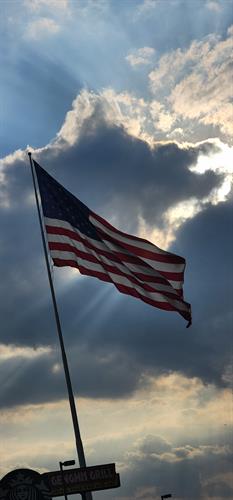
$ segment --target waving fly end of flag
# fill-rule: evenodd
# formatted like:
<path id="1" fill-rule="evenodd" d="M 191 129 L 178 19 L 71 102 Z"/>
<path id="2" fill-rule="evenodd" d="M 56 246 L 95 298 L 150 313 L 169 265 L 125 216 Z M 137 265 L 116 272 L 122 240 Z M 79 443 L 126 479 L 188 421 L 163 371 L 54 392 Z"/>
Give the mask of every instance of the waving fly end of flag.
<path id="1" fill-rule="evenodd" d="M 55 266 L 69 266 L 77 268 L 81 274 L 95 277 L 103 281 L 112 283 L 120 292 L 140 299 L 150 305 L 168 311 L 175 311 L 182 315 L 188 322 L 187 327 L 191 325 L 191 305 L 183 300 L 183 287 L 185 264 L 184 258 L 163 250 L 146 240 L 135 236 L 130 235 L 118 230 L 101 217 L 93 212 L 60 184 L 41 167 L 37 162 L 33 160 L 38 182 L 45 227 L 50 253 Z"/>

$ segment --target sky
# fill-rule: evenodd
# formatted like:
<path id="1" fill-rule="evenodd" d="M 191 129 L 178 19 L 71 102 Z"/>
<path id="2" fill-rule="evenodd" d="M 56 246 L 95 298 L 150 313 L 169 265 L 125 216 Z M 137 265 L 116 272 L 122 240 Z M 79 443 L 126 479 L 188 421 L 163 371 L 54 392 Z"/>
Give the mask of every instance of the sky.
<path id="1" fill-rule="evenodd" d="M 220 500 L 233 498 L 232 434 L 233 416 L 232 396 L 233 266 L 232 177 L 233 143 L 232 72 L 233 2 L 228 0 L 1 0 L 0 38 L 1 42 L 0 196 L 1 314 L 0 352 L 0 477 L 17 468 L 28 468 L 41 472 L 57 470 L 59 461 L 77 459 L 64 377 L 44 259 L 27 152 L 31 151 L 36 161 L 86 205 L 123 231 L 146 238 L 162 248 L 186 257 L 184 298 L 192 304 L 193 324 L 187 331 L 184 319 L 176 313 L 162 311 L 118 292 L 113 285 L 83 276 L 70 268 L 52 268 L 53 276 L 87 463 L 91 465 L 114 462 L 121 477 L 121 488 L 93 494 L 95 500 L 152 500 L 168 493 L 181 500 Z"/>

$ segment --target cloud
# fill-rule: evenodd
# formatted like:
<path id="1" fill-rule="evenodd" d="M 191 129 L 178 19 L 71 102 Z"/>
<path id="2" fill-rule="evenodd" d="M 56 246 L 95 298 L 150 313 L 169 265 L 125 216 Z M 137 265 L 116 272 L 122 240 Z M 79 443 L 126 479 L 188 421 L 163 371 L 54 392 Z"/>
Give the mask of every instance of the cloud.
<path id="1" fill-rule="evenodd" d="M 32 40 L 36 40 L 40 39 L 45 36 L 51 36 L 56 34 L 60 31 L 60 27 L 56 21 L 54 19 L 46 17 L 40 17 L 35 20 L 30 22 L 27 26 L 26 30 L 25 31 L 25 37 Z"/>
<path id="2" fill-rule="evenodd" d="M 230 362 L 227 340 L 231 322 L 229 296 L 232 288 L 228 278 L 232 258 L 226 249 L 219 266 L 219 260 L 224 248 L 231 249 L 230 217 L 231 201 L 212 200 L 212 193 L 220 189 L 226 174 L 219 171 L 216 163 L 211 171 L 207 161 L 222 150 L 222 142 L 206 141 L 196 144 L 158 143 L 153 147 L 146 142 L 129 134 L 119 121 L 120 110 L 101 95 L 85 92 L 78 96 L 60 131 L 51 143 L 35 151 L 32 155 L 66 187 L 94 210 L 101 214 L 121 229 L 132 233 L 145 234 L 150 239 L 165 241 L 171 250 L 186 257 L 188 264 L 186 275 L 186 297 L 193 303 L 194 323 L 191 336 L 187 335 L 180 318 L 153 309 L 129 297 L 121 297 L 111 286 L 89 278 L 74 279 L 74 274 L 58 281 L 59 299 L 63 307 L 67 346 L 70 350 L 71 367 L 75 367 L 76 378 L 81 381 L 80 394 L 94 398 L 115 398 L 126 397 L 144 384 L 148 374 L 156 376 L 173 371 L 223 387 L 228 383 L 225 374 Z M 55 329 L 36 215 L 31 206 L 32 185 L 28 169 L 28 158 L 25 152 L 20 151 L 2 160 L 3 190 L 5 205 L 0 217 L 4 230 L 0 249 L 3 265 L 2 274 L 2 296 L 7 298 L 0 305 L 2 321 L 2 343 L 28 347 L 54 346 L 56 342 Z M 55 400 L 63 397 L 62 373 L 58 368 L 61 360 L 54 349 L 49 353 L 24 363 L 17 358 L 9 359 L 6 385 L 3 391 L 2 404 L 10 406 L 21 403 Z M 206 166 L 201 174 L 198 168 L 198 160 L 206 158 Z M 31 380 L 36 381 L 36 390 L 31 391 Z M 78 369 L 75 364 L 80 352 L 81 358 Z M 218 338 L 219 327 L 222 331 L 220 345 Z M 124 94 L 122 103 L 129 102 Z M 12 315 L 12 309 L 17 310 L 17 315 Z M 27 241 L 30 233 L 30 247 Z M 15 252 L 17 246 L 17 267 Z"/>
<path id="3" fill-rule="evenodd" d="M 176 122 L 176 118 L 174 114 L 171 113 L 166 110 L 165 106 L 158 101 L 154 100 L 152 100 L 149 105 L 149 109 L 151 116 L 151 117 L 154 122 L 155 128 L 156 128 L 164 132 L 169 132 L 172 127 L 172 125 Z"/>
<path id="4" fill-rule="evenodd" d="M 29 347 L 19 347 L 12 345 L 8 345 L 0 344 L 0 364 L 3 360 L 4 362 L 13 358 L 32 359 L 48 354 L 52 351 L 50 347 L 40 347 L 33 349 Z"/>
<path id="5" fill-rule="evenodd" d="M 202 496 L 210 488 L 216 493 L 220 487 L 230 490 L 232 481 L 231 472 L 231 436 L 232 425 L 230 418 L 231 390 L 218 391 L 211 386 L 204 385 L 197 379 L 191 379 L 171 373 L 149 381 L 129 398 L 121 399 L 83 399 L 79 393 L 78 407 L 81 427 L 88 464 L 116 462 L 122 485 L 120 489 L 100 493 L 99 499 L 115 499 L 116 491 L 120 498 L 140 498 L 140 493 L 146 499 L 153 490 L 158 497 L 165 492 L 165 486 L 170 487 L 174 494 L 182 493 L 182 483 L 180 478 L 188 474 L 190 483 L 186 485 L 183 495 L 185 499 L 193 496 L 198 483 Z M 55 403 L 19 406 L 18 408 L 2 409 L 0 413 L 2 453 L 5 459 L 1 467 L 2 474 L 19 467 L 28 467 L 42 472 L 57 469 L 57 450 L 62 450 L 62 460 L 75 458 L 75 448 L 66 392 L 64 388 L 64 400 Z M 76 356 L 76 367 L 80 357 Z M 31 441 L 37 444 L 32 448 Z M 192 467 L 194 474 L 193 479 L 191 473 Z"/>
<path id="6" fill-rule="evenodd" d="M 113 89 L 109 88 L 97 94 L 86 90 L 82 91 L 72 103 L 72 108 L 66 115 L 63 125 L 57 135 L 58 140 L 64 140 L 71 144 L 76 142 L 80 133 L 84 128 L 85 119 L 92 117 L 92 130 L 95 125 L 94 115 L 96 119 L 115 126 L 123 126 L 129 134 L 138 137 L 144 138 L 144 133 L 147 138 L 148 132 L 142 128 L 145 121 L 145 116 L 143 116 L 146 111 L 147 104 L 145 103 L 144 99 L 138 98 L 127 92 L 116 93 Z"/>
<path id="7" fill-rule="evenodd" d="M 122 129 L 109 126 L 103 123 L 103 129 L 99 126 L 97 134 L 90 131 L 95 122 L 96 118 L 90 120 L 91 125 L 87 126 L 88 131 L 84 141 L 81 137 L 81 149 L 78 144 L 61 154 L 61 168 L 68 152 L 70 163 L 74 154 L 85 171 L 85 163 L 90 166 L 89 150 L 95 150 L 96 156 L 92 172 L 93 186 L 98 187 L 92 195 L 92 203 L 101 204 L 104 209 L 106 217 L 110 216 L 113 223 L 119 226 L 120 220 L 122 230 L 141 233 L 153 239 L 153 230 L 161 240 L 157 232 L 163 228 L 163 236 L 170 242 L 174 240 L 176 230 L 185 219 L 202 209 L 202 202 L 209 201 L 212 191 L 217 193 L 222 185 L 223 177 L 219 171 L 216 177 L 210 170 L 206 171 L 204 176 L 190 174 L 191 168 L 195 166 L 198 161 L 199 156 L 208 158 L 208 152 L 214 152 L 216 147 L 215 143 L 208 143 L 182 148 L 173 143 L 165 144 L 159 144 L 152 151 L 145 142 L 134 140 L 126 135 Z M 120 174 L 120 166 L 125 163 L 124 178 L 125 182 L 123 182 Z M 105 137 L 108 137 L 109 150 L 104 145 Z M 49 151 L 45 152 L 45 162 L 50 156 Z M 152 184 L 149 178 L 152 170 L 154 179 Z M 59 135 L 58 140 L 58 147 L 63 143 Z M 94 165 L 98 162 L 100 170 L 96 170 Z M 133 175 L 131 171 L 130 163 L 134 164 Z M 80 182 L 85 179 L 80 171 Z M 104 186 L 104 194 L 101 193 L 101 185 Z M 56 161 L 56 167 L 58 170 L 60 162 Z M 85 182 L 81 187 L 85 192 Z M 111 151 L 116 153 L 111 158 Z M 103 146 L 106 150 L 103 156 Z M 184 179 L 179 183 L 179 177 Z M 106 168 L 106 175 L 102 175 Z M 108 169 L 111 161 L 111 170 Z M 144 169 L 140 168 L 143 163 Z M 89 195 L 91 189 L 89 185 Z"/>
<path id="8" fill-rule="evenodd" d="M 139 443 L 139 449 L 142 454 L 147 455 L 159 455 L 171 450 L 171 444 L 166 441 L 165 439 L 160 436 L 157 436 L 149 435 L 144 438 L 143 439 L 141 443 Z"/>
<path id="9" fill-rule="evenodd" d="M 135 66 L 147 64 L 151 63 L 151 59 L 155 53 L 155 49 L 151 47 L 144 47 L 138 49 L 132 53 L 126 56 L 126 60 L 128 61 L 130 65 L 134 67 Z"/>
<path id="10" fill-rule="evenodd" d="M 232 454 L 232 448 L 227 446 L 199 445 L 190 445 L 187 444 L 178 448 L 171 445 L 167 445 L 166 452 L 156 448 L 157 438 L 149 435 L 145 440 L 146 445 L 140 445 L 138 449 L 133 453 L 128 453 L 128 464 L 125 474 L 127 474 L 127 485 L 122 496 L 123 500 L 147 498 L 154 498 L 154 496 L 147 496 L 149 491 L 157 496 L 170 492 L 183 499 L 195 500 L 202 497 L 207 498 L 229 498 L 233 493 L 232 485 L 223 480 L 219 482 L 219 477 L 231 469 L 230 462 Z M 152 440 L 147 453 L 148 440 Z M 203 484 L 203 476 L 205 476 L 205 483 Z M 124 472 L 120 475 L 124 478 Z"/>
<path id="11" fill-rule="evenodd" d="M 205 40 L 199 41 L 193 41 L 189 48 L 185 50 L 178 49 L 162 56 L 157 66 L 149 75 L 150 87 L 152 92 L 158 94 L 158 90 L 164 89 L 164 80 L 165 82 L 166 100 L 171 107 L 171 111 L 177 117 L 189 120 L 198 120 L 199 124 L 218 126 L 222 132 L 227 135 L 232 135 L 233 131 L 232 126 L 232 115 L 233 111 L 231 99 L 232 63 L 231 59 L 232 49 L 232 32 L 229 28 L 225 39 L 221 39 L 216 35 L 209 35 Z"/>
<path id="12" fill-rule="evenodd" d="M 195 167 L 199 157 L 205 158 L 220 152 L 222 148 L 221 143 L 213 141 L 182 147 L 174 143 L 158 144 L 152 148 L 144 141 L 131 137 L 128 119 L 128 106 L 134 106 L 128 95 L 115 95 L 108 91 L 98 95 L 84 91 L 74 100 L 72 110 L 67 113 L 64 123 L 52 144 L 40 150 L 40 157 L 46 161 L 54 163 L 55 157 L 57 171 L 61 168 L 64 161 L 72 163 L 73 158 L 83 166 L 80 175 L 80 182 L 85 179 L 85 163 L 90 167 L 91 157 L 89 151 L 95 151 L 96 156 L 91 171 L 93 185 L 100 187 L 93 194 L 93 202 L 101 192 L 99 202 L 109 205 L 111 199 L 110 211 L 115 212 L 114 203 L 118 204 L 120 196 L 123 209 L 124 203 L 124 197 L 127 204 L 127 219 L 131 219 L 133 223 L 131 230 L 135 230 L 135 224 L 141 223 L 141 217 L 150 224 L 149 210 L 153 211 L 153 221 L 162 220 L 161 213 L 165 214 L 166 210 L 182 201 L 189 200 L 199 194 L 202 199 L 208 196 L 212 189 L 217 187 L 222 181 L 220 172 L 214 177 L 210 170 L 206 171 L 204 176 L 190 174 L 190 169 Z M 125 182 L 122 182 L 120 171 L 122 163 L 125 163 L 124 174 Z M 190 184 L 181 184 L 178 179 L 179 175 Z M 133 204 L 132 219 L 129 212 L 131 199 Z M 149 179 L 152 170 L 154 178 L 153 185 Z M 163 191 L 162 184 L 166 185 L 167 194 Z M 174 189 L 175 185 L 179 186 L 180 194 Z M 103 182 L 105 187 L 103 196 L 101 186 Z M 133 176 L 130 164 L 133 164 Z M 154 105 L 153 114 L 157 113 Z M 143 100 L 139 106 L 144 107 Z M 109 146 L 106 150 L 106 139 Z M 112 189 L 116 189 L 114 193 L 110 193 Z M 106 173 L 101 180 L 103 174 L 106 169 Z M 175 166 L 169 166 L 170 162 Z M 98 161 L 99 167 L 95 167 Z M 143 163 L 144 169 L 140 168 Z"/>
<path id="13" fill-rule="evenodd" d="M 149 145 L 153 146 L 160 140 L 167 140 L 175 138 L 180 139 L 180 130 L 184 142 L 190 134 L 195 138 L 194 142 L 201 142 L 205 136 L 207 127 L 219 125 L 226 142 L 226 133 L 230 143 L 231 131 L 231 103 L 227 101 L 230 90 L 230 74 L 226 72 L 226 79 L 225 92 L 223 86 L 218 88 L 220 93 L 212 96 L 205 94 L 205 100 L 201 79 L 193 73 L 188 77 L 184 78 L 179 84 L 183 86 L 187 78 L 197 80 L 197 86 L 192 98 L 201 100 L 201 93 L 203 93 L 202 109 L 197 101 L 196 106 L 183 100 L 179 108 L 176 98 L 182 99 L 182 90 L 178 83 L 174 85 L 174 90 L 168 89 L 168 95 L 162 96 L 161 92 L 166 91 L 167 87 L 163 84 L 163 89 L 158 91 L 156 98 L 141 98 L 129 92 L 116 92 L 111 88 L 103 89 L 99 94 L 85 90 L 80 93 L 73 102 L 72 108 L 67 114 L 63 125 L 58 134 L 58 138 L 64 139 L 71 144 L 76 141 L 79 133 L 82 129 L 85 120 L 95 114 L 102 115 L 102 120 L 110 124 L 124 128 L 128 134 L 146 141 Z M 170 73 L 170 66 L 178 64 L 172 53 L 166 60 L 166 69 L 161 61 L 161 70 L 154 72 L 153 80 L 159 86 L 164 77 L 168 86 L 172 86 L 173 76 L 175 77 L 177 71 L 173 68 Z M 183 56 L 181 52 L 178 58 L 183 65 Z M 187 88 L 187 92 L 191 95 L 191 90 Z M 199 54 L 197 49 L 195 58 Z M 217 132 L 213 130 L 213 137 Z M 168 77 L 164 72 L 169 72 Z M 224 120 L 221 126 L 220 120 Z M 207 83 L 206 90 L 209 88 Z"/>
<path id="14" fill-rule="evenodd" d="M 187 331 L 181 318 L 149 307 L 130 297 L 121 296 L 109 285 L 65 269 L 53 269 L 53 274 L 75 395 L 79 395 L 78 408 L 88 464 L 117 461 L 117 470 L 121 471 L 122 489 L 96 493 L 96 499 L 122 498 L 148 500 L 170 491 L 184 500 L 201 498 L 218 500 L 232 497 L 232 480 L 230 439 L 232 423 L 230 418 L 231 398 L 230 390 L 232 365 L 229 342 L 232 326 L 232 253 L 230 173 L 232 149 L 226 145 L 225 130 L 222 126 L 221 141 L 213 139 L 224 112 L 229 124 L 228 106 L 224 107 L 228 98 L 218 68 L 215 75 L 225 94 L 221 98 L 215 88 L 210 104 L 217 100 L 208 124 L 208 109 L 203 105 L 203 114 L 190 119 L 182 102 L 181 115 L 171 100 L 172 87 L 159 86 L 155 93 L 140 94 L 148 67 L 138 64 L 133 85 L 137 92 L 109 89 L 79 93 L 57 135 L 63 115 L 77 91 L 77 82 L 66 70 L 76 52 L 61 70 L 58 59 L 50 60 L 55 39 L 50 46 L 33 44 L 41 54 L 29 53 L 19 44 L 18 76 L 27 72 L 29 85 L 15 77 L 11 116 L 20 122 L 14 144 L 25 147 L 25 138 L 34 145 L 34 157 L 53 175 L 84 202 L 122 229 L 142 235 L 186 257 L 185 295 L 193 306 L 193 327 Z M 1 288 L 0 402 L 2 474 L 19 467 L 28 467 L 39 471 L 57 469 L 57 452 L 62 453 L 61 460 L 75 457 L 72 427 L 37 219 L 26 151 L 19 150 L 2 160 L 0 179 L 1 209 Z M 68 4 L 81 20 L 81 30 L 72 33 L 92 60 L 93 39 L 88 47 L 83 42 L 97 19 L 100 48 L 106 29 L 117 32 L 116 52 L 122 59 L 133 46 L 135 26 L 131 25 L 130 40 L 123 31 L 130 9 L 122 3 L 124 14 L 109 1 L 106 19 L 96 13 L 105 3 L 87 1 L 82 5 Z M 158 2 L 141 2 L 147 23 L 138 25 L 135 36 L 141 37 L 140 46 L 150 44 L 149 38 L 142 40 L 146 29 L 153 24 L 153 38 L 157 50 L 153 57 L 159 62 L 159 51 L 167 29 L 166 50 L 174 43 L 187 45 L 180 52 L 185 60 L 190 29 L 178 34 L 177 21 L 173 6 L 182 6 L 184 2 L 172 2 L 172 24 L 166 24 L 167 10 L 161 1 L 156 21 L 149 17 Z M 54 9 L 55 2 L 37 1 L 39 9 L 30 11 L 30 15 L 53 20 L 59 27 L 64 26 L 64 51 L 76 17 L 68 18 L 68 32 L 61 20 L 67 10 L 63 1 Z M 227 49 L 221 46 L 221 38 L 211 36 L 205 50 L 214 53 L 215 60 L 209 62 L 210 71 L 206 78 L 193 79 L 199 85 L 208 87 L 210 78 L 214 87 L 213 71 L 226 59 Z M 89 73 L 81 50 L 76 72 L 94 74 L 97 87 L 105 79 L 113 81 L 115 72 L 104 56 L 107 71 L 97 71 L 98 59 Z M 174 88 L 199 68 L 194 55 L 189 54 L 183 70 L 174 67 Z M 207 30 L 217 17 L 199 3 L 197 31 Z M 196 50 L 206 62 L 203 40 Z M 118 66 L 132 76 L 132 70 L 118 60 Z M 25 118 L 33 106 L 34 122 Z M 154 27 L 164 19 L 163 33 Z M 27 122 L 27 131 L 21 127 L 22 115 Z M 205 91 L 200 87 L 195 95 L 195 100 Z M 226 21 L 222 14 L 218 21 L 223 26 Z M 118 70 L 118 89 L 123 88 Z M 188 17 L 193 15 L 192 5 L 187 11 Z M 41 50 L 46 50 L 47 65 Z M 25 102 L 17 97 L 24 92 Z M 140 58 L 149 61 L 145 52 Z M 56 115 L 52 129 L 50 119 Z M 189 98 L 185 83 L 184 96 Z M 178 65 L 182 69 L 182 56 Z"/>
<path id="15" fill-rule="evenodd" d="M 69 0 L 24 0 L 24 5 L 32 11 L 36 12 L 42 10 L 40 9 L 46 8 L 52 10 L 56 9 L 63 10 L 67 10 L 67 9 L 69 5 Z"/>
<path id="16" fill-rule="evenodd" d="M 206 7 L 207 9 L 216 13 L 219 13 L 221 11 L 222 7 L 220 3 L 218 1 L 214 0 L 208 0 L 206 3 Z"/>
<path id="17" fill-rule="evenodd" d="M 152 11 L 156 8 L 158 3 L 159 3 L 159 0 L 144 0 L 137 6 L 136 15 L 139 16 L 146 16 L 150 15 L 151 11 Z"/>
<path id="18" fill-rule="evenodd" d="M 187 277 L 187 281 L 193 288 L 194 325 L 190 337 L 175 318 L 166 318 L 149 307 L 145 310 L 143 306 L 125 298 L 116 297 L 117 301 L 111 306 L 110 290 L 88 279 L 79 283 L 73 282 L 72 287 L 63 292 L 61 299 L 65 323 L 72 321 L 69 329 L 65 329 L 65 333 L 72 373 L 75 373 L 74 388 L 78 382 L 78 392 L 83 396 L 114 398 L 125 397 L 135 391 L 137 387 L 146 383 L 142 375 L 146 373 L 157 374 L 172 371 L 184 372 L 190 377 L 198 377 L 207 383 L 211 382 L 225 386 L 225 381 L 221 380 L 225 366 L 230 362 L 228 346 L 228 337 L 232 319 L 229 315 L 231 300 L 229 294 L 223 302 L 226 287 L 230 291 L 230 283 L 228 278 L 231 262 L 230 249 L 232 245 L 229 236 L 229 242 L 225 239 L 228 225 L 224 203 L 220 211 L 218 206 L 199 215 L 190 222 L 190 238 L 187 229 L 183 232 L 189 247 L 179 240 L 186 250 L 189 266 L 192 270 Z M 65 393 L 63 373 L 53 368 L 60 362 L 58 353 L 52 353 L 27 364 L 18 364 L 8 361 L 7 368 L 3 365 L 4 374 L 9 373 L 6 386 L 2 383 L 1 403 L 6 406 L 31 402 L 41 402 L 63 398 Z M 8 325 L 12 335 L 20 342 L 46 342 L 55 343 L 55 328 L 47 306 L 42 304 L 34 313 L 32 320 L 27 314 L 23 318 L 17 315 L 16 324 L 8 317 Z M 215 239 L 215 230 L 218 234 L 220 247 L 229 248 L 229 256 L 226 252 L 220 270 L 217 262 L 219 251 Z M 22 303 L 27 303 L 29 299 L 19 289 Z M 37 306 L 38 298 L 34 290 L 34 306 Z M 18 308 L 19 300 L 16 293 L 14 304 Z M 216 278 L 218 285 L 217 291 L 213 283 Z M 195 293 L 201 302 L 198 308 Z M 196 250 L 202 240 L 202 245 L 199 251 L 201 255 Z M 155 334 L 154 329 L 155 314 L 157 326 Z M 209 273 L 206 264 L 207 258 L 209 262 Z M 220 327 L 221 339 L 217 336 Z M 210 247 L 213 255 L 210 260 Z M 229 205 L 229 216 L 232 211 Z M 32 288 L 28 291 L 32 296 Z M 79 304 L 77 312 L 77 296 Z M 3 325 L 5 317 L 2 313 Z M 4 327 L 3 333 L 8 335 Z M 19 327 L 22 333 L 18 335 Z M 205 240 L 202 233 L 206 233 Z M 12 373 L 16 374 L 11 378 Z"/>

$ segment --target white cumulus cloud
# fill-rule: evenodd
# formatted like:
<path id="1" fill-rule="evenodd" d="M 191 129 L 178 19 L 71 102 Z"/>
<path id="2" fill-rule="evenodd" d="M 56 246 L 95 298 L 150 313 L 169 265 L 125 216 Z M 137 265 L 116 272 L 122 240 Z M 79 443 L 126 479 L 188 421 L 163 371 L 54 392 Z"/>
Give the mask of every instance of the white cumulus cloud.
<path id="1" fill-rule="evenodd" d="M 229 28 L 225 39 L 221 39 L 215 35 L 208 36 L 205 40 L 199 41 L 193 41 L 189 48 L 186 50 L 177 49 L 162 56 L 157 66 L 149 75 L 150 86 L 152 93 L 157 95 L 162 88 L 166 93 L 166 104 L 170 107 L 170 111 L 183 120 L 196 120 L 198 124 L 203 124 L 209 126 L 218 126 L 221 132 L 229 136 L 233 134 L 232 82 L 233 82 L 232 61 L 232 51 L 233 45 L 232 28 Z"/>
<path id="2" fill-rule="evenodd" d="M 144 47 L 136 50 L 126 56 L 126 60 L 128 61 L 130 65 L 134 67 L 134 66 L 145 65 L 150 63 L 152 58 L 155 53 L 155 49 L 151 47 Z"/>

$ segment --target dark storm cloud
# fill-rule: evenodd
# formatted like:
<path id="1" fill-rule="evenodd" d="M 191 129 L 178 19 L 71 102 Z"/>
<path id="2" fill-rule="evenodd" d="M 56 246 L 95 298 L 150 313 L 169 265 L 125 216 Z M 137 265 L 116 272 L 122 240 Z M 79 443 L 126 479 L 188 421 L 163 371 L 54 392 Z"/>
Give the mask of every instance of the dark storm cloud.
<path id="1" fill-rule="evenodd" d="M 171 370 L 178 371 L 190 376 L 199 376 L 204 382 L 222 384 L 223 369 L 230 364 L 230 342 L 233 323 L 232 314 L 233 282 L 232 252 L 233 248 L 232 213 L 232 201 L 215 206 L 210 206 L 204 211 L 185 224 L 178 235 L 179 249 L 187 259 L 186 283 L 185 292 L 193 307 L 193 325 L 190 330 L 185 330 L 179 318 L 175 315 L 169 315 L 165 319 L 164 314 L 149 307 L 145 309 L 140 302 L 136 308 L 130 299 L 124 299 L 120 305 L 121 317 L 118 309 L 111 312 L 112 326 L 101 335 L 103 339 L 103 345 L 113 349 L 122 346 L 122 350 L 132 356 L 147 369 L 155 373 L 162 373 Z"/>
<path id="2" fill-rule="evenodd" d="M 39 228 L 34 208 L 30 206 L 26 208 L 22 203 L 21 199 L 17 198 L 19 201 L 19 206 L 11 210 L 1 210 L 0 219 L 1 228 L 4 235 L 1 248 L 1 275 L 0 290 L 2 299 L 0 303 L 1 327 L 0 342 L 32 345 L 48 343 L 50 327 L 50 300 L 49 291 L 47 288 L 47 280 L 46 271 L 43 258 L 41 242 L 39 238 Z"/>
<path id="3" fill-rule="evenodd" d="M 54 352 L 42 355 L 36 359 L 26 359 L 21 356 L 0 362 L 0 368 L 1 387 L 0 392 L 0 408 L 17 406 L 27 404 L 36 404 L 60 400 L 61 399 L 67 399 L 67 391 L 63 369 L 61 369 L 61 357 L 59 352 Z M 92 352 L 89 345 L 89 350 L 79 347 L 73 348 L 68 353 L 68 358 L 72 376 L 74 392 L 80 396 L 92 395 L 98 398 L 122 398 L 126 397 L 134 391 L 140 383 L 138 380 L 138 364 L 131 360 L 121 352 L 99 356 L 98 353 Z M 98 381 L 98 383 L 93 385 L 93 381 Z"/>
<path id="4" fill-rule="evenodd" d="M 130 395 L 140 384 L 144 385 L 143 374 L 157 375 L 177 371 L 189 377 L 198 377 L 206 383 L 224 384 L 222 378 L 225 368 L 230 364 L 230 352 L 229 345 L 232 326 L 231 305 L 232 284 L 230 279 L 232 263 L 231 259 L 232 237 L 230 222 L 232 206 L 230 202 L 213 207 L 211 206 L 186 224 L 180 234 L 179 243 L 188 260 L 187 279 L 188 289 L 187 294 L 193 306 L 194 320 L 192 328 L 187 331 L 182 319 L 175 315 L 159 311 L 129 297 L 119 295 L 110 285 L 106 285 L 90 278 L 74 281 L 71 287 L 59 293 L 58 298 L 75 392 L 82 396 L 116 398 Z M 30 287 L 20 293 L 21 280 L 18 289 L 19 298 L 15 297 L 18 312 L 12 315 L 9 307 L 9 317 L 5 319 L 7 326 L 4 341 L 22 343 L 31 345 L 47 343 L 56 344 L 56 334 L 52 311 L 48 304 L 49 296 L 46 286 L 44 291 L 48 300 L 41 303 L 36 293 L 34 298 Z M 61 361 L 58 354 L 54 357 L 33 361 L 32 365 L 25 366 L 25 370 L 12 380 L 12 391 L 6 391 L 2 384 L 1 405 L 6 406 L 24 402 L 48 401 L 66 396 L 62 372 L 50 376 L 53 363 Z M 36 308 L 28 315 L 29 304 L 36 304 Z M 26 296 L 28 306 L 23 305 Z M 13 363 L 9 360 L 9 370 Z M 227 249 L 222 254 L 222 248 Z M 34 380 L 37 381 L 35 390 Z M 216 233 L 219 237 L 216 241 Z"/>
<path id="5" fill-rule="evenodd" d="M 207 143 L 199 146 L 182 149 L 174 143 L 159 145 L 152 150 L 145 142 L 129 136 L 120 127 L 110 127 L 106 125 L 101 115 L 102 111 L 97 107 L 93 116 L 84 123 L 80 139 L 73 147 L 65 148 L 56 155 L 56 148 L 52 154 L 50 149 L 39 155 L 37 160 L 45 166 L 49 165 L 50 173 L 56 177 L 94 210 L 99 210 L 108 217 L 115 215 L 122 227 L 131 231 L 137 230 L 138 222 L 138 216 L 142 215 L 147 223 L 161 225 L 163 221 L 163 213 L 177 202 L 194 197 L 201 199 L 209 194 L 212 189 L 221 183 L 222 177 L 209 171 L 201 176 L 190 171 L 189 167 L 196 164 L 199 155 L 214 152 L 217 147 L 213 144 Z"/>
<path id="6" fill-rule="evenodd" d="M 29 360 L 20 357 L 2 362 L 0 371 L 2 383 L 1 390 L 1 401 L 0 406 L 3 407 L 3 405 L 8 407 L 27 404 L 28 403 L 40 403 L 64 398 L 65 388 L 65 384 L 64 377 L 56 377 L 56 375 L 52 373 L 53 359 L 53 355 L 47 355 L 47 356 Z"/>
<path id="7" fill-rule="evenodd" d="M 87 277 L 75 280 L 66 288 L 59 288 L 58 297 L 66 343 L 70 357 L 75 389 L 79 394 L 94 397 L 120 397 L 132 393 L 143 381 L 143 374 L 158 374 L 177 371 L 191 377 L 196 376 L 207 382 L 222 384 L 223 369 L 229 362 L 229 333 L 231 325 L 230 308 L 230 282 L 232 235 L 230 228 L 231 202 L 214 207 L 210 206 L 203 212 L 185 224 L 178 236 L 175 250 L 186 257 L 188 264 L 185 289 L 187 298 L 193 305 L 194 323 L 192 329 L 186 331 L 184 322 L 178 315 L 161 312 L 135 299 L 120 295 L 112 286 Z M 109 128 L 95 116 L 92 121 L 86 122 L 79 141 L 73 146 L 59 150 L 51 145 L 36 158 L 63 184 L 92 208 L 109 218 L 116 215 L 124 229 L 137 230 L 137 215 L 142 214 L 149 223 L 161 222 L 164 211 L 179 201 L 195 196 L 202 200 L 220 181 L 220 177 L 212 173 L 198 175 L 189 171 L 188 167 L 196 162 L 198 154 L 209 153 L 214 147 L 210 142 L 191 148 L 181 149 L 176 144 L 158 145 L 153 151 L 142 141 L 131 138 L 118 128 Z M 55 345 L 57 341 L 49 291 L 35 207 L 28 202 L 28 196 L 31 192 L 31 179 L 26 154 L 25 167 L 21 159 L 5 169 L 7 183 L 4 194 L 9 197 L 10 209 L 1 210 L 0 219 L 4 237 L 1 248 L 2 270 L 0 311 L 2 324 L 0 343 L 13 343 L 19 345 Z M 44 382 L 49 377 L 52 361 L 48 358 L 34 361 L 12 383 L 11 396 L 2 390 L 1 406 L 26 402 L 64 398 L 65 392 L 59 384 L 60 374 L 53 375 L 48 384 Z M 33 380 L 37 380 L 37 391 L 34 387 Z M 9 368 L 14 361 L 9 360 Z"/>

